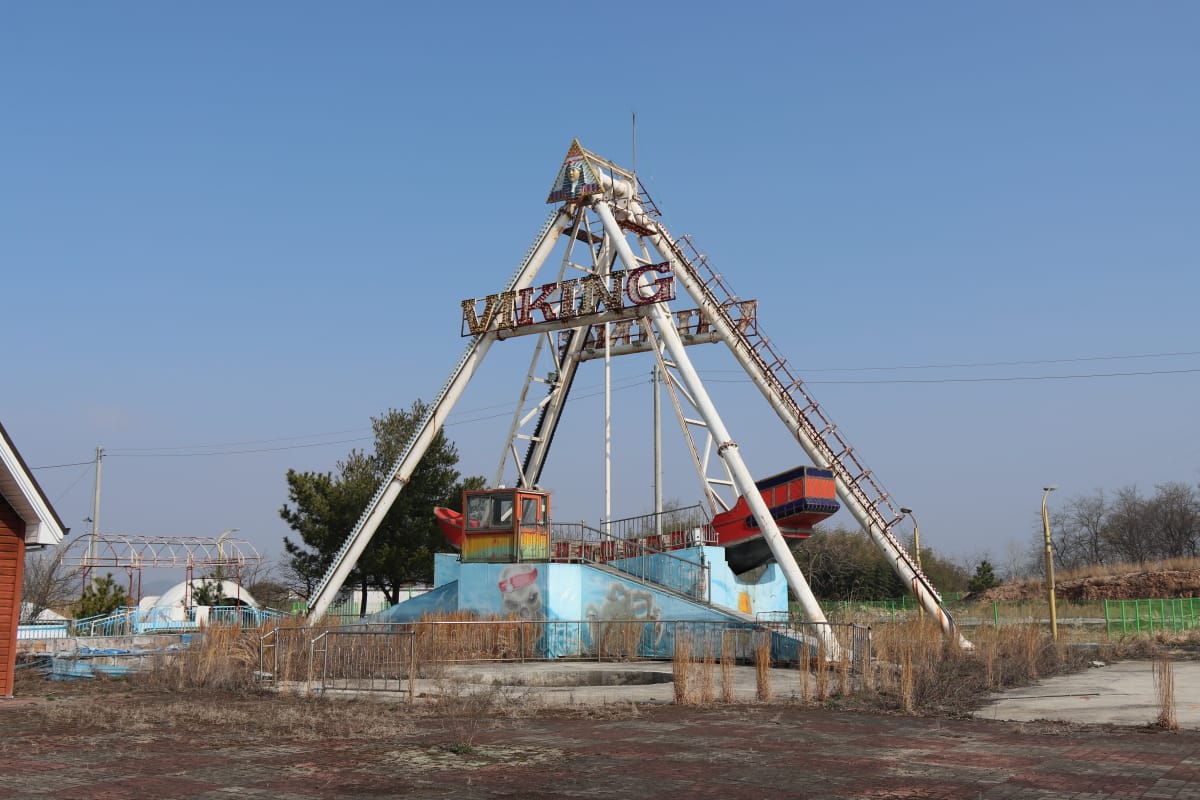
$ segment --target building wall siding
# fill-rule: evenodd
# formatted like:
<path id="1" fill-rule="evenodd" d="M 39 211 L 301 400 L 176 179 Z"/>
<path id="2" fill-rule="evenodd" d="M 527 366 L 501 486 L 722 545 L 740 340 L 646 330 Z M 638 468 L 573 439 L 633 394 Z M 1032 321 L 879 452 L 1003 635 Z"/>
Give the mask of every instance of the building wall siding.
<path id="1" fill-rule="evenodd" d="M 11 697 L 13 693 L 13 681 L 15 669 L 17 628 L 19 623 L 24 552 L 25 524 L 4 498 L 0 496 L 0 697 Z"/>

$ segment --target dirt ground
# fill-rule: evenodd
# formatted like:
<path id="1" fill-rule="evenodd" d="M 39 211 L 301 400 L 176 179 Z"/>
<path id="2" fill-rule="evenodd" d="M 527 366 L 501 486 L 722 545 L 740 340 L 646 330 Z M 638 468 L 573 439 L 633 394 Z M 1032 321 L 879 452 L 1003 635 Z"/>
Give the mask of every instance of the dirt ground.
<path id="1" fill-rule="evenodd" d="M 0 798 L 204 798 L 520 798 L 920 798 L 1200 798 L 1200 732 L 918 717 L 850 712 L 787 702 L 692 708 L 669 705 L 614 705 L 566 710 L 517 708 L 503 698 L 411 707 L 397 702 L 309 700 L 296 697 L 156 693 L 103 684 L 38 684 L 0 705 Z"/>

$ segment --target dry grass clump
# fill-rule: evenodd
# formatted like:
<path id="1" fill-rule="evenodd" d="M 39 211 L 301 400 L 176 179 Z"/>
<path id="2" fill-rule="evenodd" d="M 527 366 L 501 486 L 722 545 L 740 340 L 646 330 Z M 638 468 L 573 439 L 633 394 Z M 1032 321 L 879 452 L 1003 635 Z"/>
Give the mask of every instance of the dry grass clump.
<path id="1" fill-rule="evenodd" d="M 421 663 L 488 660 L 519 660 L 535 656 L 544 632 L 544 624 L 524 620 L 496 617 L 482 618 L 470 611 L 455 611 L 424 616 L 421 621 L 396 627 L 415 630 L 417 659 Z"/>
<path id="2" fill-rule="evenodd" d="M 1157 699 L 1158 711 L 1154 724 L 1158 727 L 1168 730 L 1175 730 L 1179 728 L 1176 712 L 1175 692 L 1173 672 L 1171 662 L 1166 655 L 1158 655 L 1153 662 L 1153 683 Z"/>
<path id="3" fill-rule="evenodd" d="M 823 701 L 829 698 L 829 661 L 825 643 L 823 640 L 818 647 L 815 659 L 816 681 L 816 699 Z"/>
<path id="4" fill-rule="evenodd" d="M 628 621 L 619 620 L 603 622 L 592 621 L 592 639 L 597 650 L 597 656 L 602 659 L 606 658 L 624 660 L 636 660 L 640 653 L 640 646 L 646 625 L 644 621 Z"/>
<path id="5" fill-rule="evenodd" d="M 1200 570 L 1200 558 L 1190 557 L 1178 557 L 1168 559 L 1138 563 L 1125 563 L 1100 566 L 1093 565 L 1072 569 L 1057 569 L 1056 580 L 1073 580 L 1101 576 L 1118 576 L 1154 572 L 1179 571 L 1183 572 Z"/>
<path id="6" fill-rule="evenodd" d="M 691 638 L 686 634 L 682 633 L 676 636 L 674 649 L 673 664 L 674 699 L 676 704 L 685 705 L 696 705 L 696 694 L 692 686 L 691 666 Z"/>
<path id="7" fill-rule="evenodd" d="M 1008 687 L 1028 684 L 1038 679 L 1082 666 L 1090 656 L 1055 644 L 1044 627 L 1033 625 L 1012 625 L 999 628 L 978 628 L 973 633 L 974 651 L 961 649 L 956 640 L 945 638 L 936 622 L 926 618 L 875 630 L 874 640 L 879 696 L 884 702 L 907 712 L 965 712 L 971 710 L 985 694 Z"/>
<path id="8" fill-rule="evenodd" d="M 175 691 L 202 689 L 242 692 L 254 689 L 258 682 L 256 673 L 259 665 L 259 636 L 257 630 L 242 630 L 239 626 L 218 624 L 206 627 L 201 633 L 193 635 L 190 645 L 180 650 L 156 654 L 152 660 L 150 669 L 138 677 L 147 688 Z"/>
<path id="9" fill-rule="evenodd" d="M 756 698 L 761 702 L 768 702 L 774 697 L 771 681 L 771 654 L 772 636 L 770 631 L 762 631 L 755 644 L 756 692 Z"/>
<path id="10" fill-rule="evenodd" d="M 716 659 L 713 642 L 707 637 L 703 645 L 703 654 L 700 666 L 699 700 L 702 705 L 712 705 L 715 696 L 714 677 Z"/>
<path id="11" fill-rule="evenodd" d="M 735 654 L 735 637 L 728 631 L 724 631 L 721 640 L 721 658 L 720 662 L 721 676 L 721 700 L 725 703 L 730 703 L 736 700 L 734 670 L 736 665 Z"/>

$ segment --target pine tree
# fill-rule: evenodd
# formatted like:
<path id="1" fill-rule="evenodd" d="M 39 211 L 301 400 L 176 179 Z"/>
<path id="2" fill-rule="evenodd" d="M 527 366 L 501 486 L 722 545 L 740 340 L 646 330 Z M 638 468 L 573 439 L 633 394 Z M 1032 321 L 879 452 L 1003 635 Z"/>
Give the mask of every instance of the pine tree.
<path id="1" fill-rule="evenodd" d="M 968 591 L 973 593 L 985 591 L 988 589 L 1001 585 L 1002 582 L 995 576 L 993 566 L 988 560 L 984 559 L 978 564 L 974 576 L 968 581 Z"/>
<path id="2" fill-rule="evenodd" d="M 78 605 L 78 618 L 85 618 L 107 614 L 128 604 L 128 600 L 124 588 L 116 584 L 110 572 L 103 577 L 98 577 L 93 580 L 92 584 L 86 587 Z"/>

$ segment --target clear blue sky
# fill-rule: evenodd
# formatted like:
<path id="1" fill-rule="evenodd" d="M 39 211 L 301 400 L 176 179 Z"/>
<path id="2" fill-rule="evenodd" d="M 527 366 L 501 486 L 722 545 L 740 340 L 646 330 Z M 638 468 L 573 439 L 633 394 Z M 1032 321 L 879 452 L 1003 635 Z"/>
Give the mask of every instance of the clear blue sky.
<path id="1" fill-rule="evenodd" d="M 1006 559 L 1011 542 L 1028 545 L 1045 483 L 1060 485 L 1054 503 L 1098 489 L 1200 479 L 1200 343 L 1195 312 L 1200 279 L 1200 6 L 1190 2 L 649 4 L 625 10 L 583 4 L 7 3 L 0 5 L 0 258 L 6 346 L 0 418 L 31 467 L 84 462 L 105 446 L 102 529 L 137 535 L 214 535 L 234 526 L 266 553 L 280 554 L 286 469 L 329 471 L 351 447 L 369 445 L 368 417 L 436 394 L 461 351 L 458 300 L 500 289 L 541 224 L 548 189 L 571 138 L 622 164 L 630 160 L 630 113 L 638 113 L 638 169 L 673 233 L 689 233 L 740 295 L 760 299 L 760 324 L 897 502 L 918 509 L 923 543 L 954 557 Z M 714 345 L 695 357 L 750 468 L 761 476 L 804 461 L 727 354 Z M 505 343 L 485 386 L 472 385 L 448 428 L 469 474 L 493 473 L 531 342 Z M 550 467 L 559 518 L 599 520 L 600 398 L 581 399 Z M 614 363 L 620 468 L 617 515 L 650 507 L 647 361 Z M 93 480 L 87 465 L 36 471 L 67 526 L 86 532 Z M 666 494 L 689 503 L 701 496 L 693 475 L 675 468 Z M 602 381 L 596 365 L 579 380 L 593 394 Z"/>

